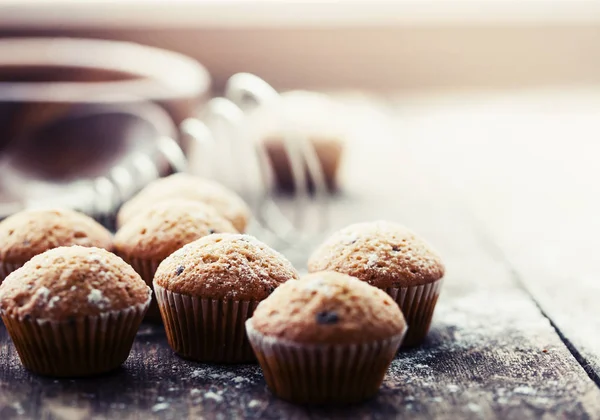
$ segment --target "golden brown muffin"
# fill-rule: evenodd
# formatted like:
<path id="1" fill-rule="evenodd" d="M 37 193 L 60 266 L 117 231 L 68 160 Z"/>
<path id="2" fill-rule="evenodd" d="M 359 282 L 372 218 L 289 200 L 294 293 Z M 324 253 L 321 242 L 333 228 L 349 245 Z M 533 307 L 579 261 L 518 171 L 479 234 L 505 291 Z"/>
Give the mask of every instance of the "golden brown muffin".
<path id="1" fill-rule="evenodd" d="M 0 269 L 0 281 L 14 269 L 22 265 L 36 255 L 50 249 L 62 246 L 78 245 L 89 247 L 98 247 L 110 250 L 112 246 L 112 236 L 108 230 L 91 218 L 85 215 L 69 209 L 50 209 L 46 210 L 28 210 L 17 213 L 0 222 L 0 266 L 9 267 L 12 269 Z"/>
<path id="2" fill-rule="evenodd" d="M 226 219 L 213 207 L 204 203 L 184 200 L 172 200 L 160 203 L 147 209 L 134 218 L 130 220 L 119 229 L 114 238 L 114 246 L 117 253 L 138 258 L 157 260 L 163 260 L 175 251 L 185 245 L 204 236 L 217 233 L 238 233 L 231 223 Z"/>
<path id="3" fill-rule="evenodd" d="M 397 305 L 386 293 L 353 277 L 333 272 L 321 272 L 308 275 L 299 280 L 285 283 L 259 305 L 251 319 L 246 324 L 249 339 L 265 375 L 266 382 L 276 396 L 298 403 L 351 403 L 363 400 L 376 394 L 406 330 L 405 321 Z"/>
<path id="4" fill-rule="evenodd" d="M 21 318 L 27 317 L 57 321 L 61 321 L 80 316 L 96 316 L 107 311 L 117 311 L 146 303 L 150 297 L 150 290 L 137 273 L 119 257 L 103 249 L 72 246 L 55 248 L 34 257 L 21 268 L 7 277 L 0 287 L 0 311 L 9 316 Z"/>
<path id="5" fill-rule="evenodd" d="M 136 272 L 117 256 L 103 249 L 91 247 L 72 246 L 55 248 L 34 257 L 23 266 L 9 275 L 0 287 L 0 313 L 25 367 L 37 373 L 55 376 L 86 376 L 104 372 L 114 369 L 124 362 L 129 353 L 137 330 L 151 299 L 151 291 Z"/>
<path id="6" fill-rule="evenodd" d="M 353 277 L 334 272 L 328 271 L 309 274 L 298 281 L 288 282 L 279 287 L 266 299 L 259 304 L 252 319 L 252 325 L 259 332 L 264 335 L 307 344 L 344 344 L 359 343 L 382 340 L 401 333 L 406 327 L 402 314 L 392 298 L 381 290 L 371 286 Z"/>
<path id="7" fill-rule="evenodd" d="M 117 216 L 117 225 L 121 226 L 147 208 L 159 202 L 165 202 L 176 198 L 202 202 L 211 205 L 222 215 L 231 222 L 238 232 L 244 232 L 250 217 L 250 211 L 247 205 L 237 194 L 218 183 L 210 180 L 183 173 L 178 173 L 152 182 L 130 200 L 121 207 Z"/>
<path id="8" fill-rule="evenodd" d="M 114 237 L 115 252 L 127 262 L 140 274 L 147 284 L 151 286 L 157 266 L 171 254 L 182 246 L 207 235 L 224 232 L 233 233 L 237 232 L 233 225 L 211 206 L 200 202 L 181 200 L 172 200 L 158 204 L 147 209 L 124 224 Z M 147 319 L 154 321 L 160 321 L 161 317 L 155 301 L 153 301 L 146 315 Z"/>
<path id="9" fill-rule="evenodd" d="M 251 301 L 258 301 L 267 297 L 277 287 L 288 280 L 298 278 L 298 273 L 288 260 L 279 253 L 250 235 L 238 234 L 217 234 L 204 237 L 185 246 L 171 255 L 161 263 L 155 275 L 154 283 L 175 293 L 211 299 L 225 299 Z"/>
<path id="10" fill-rule="evenodd" d="M 164 260 L 157 269 L 153 283 L 169 343 L 176 353 L 185 358 L 206 362 L 221 362 L 232 363 L 254 361 L 254 355 L 246 337 L 244 323 L 252 314 L 258 303 L 285 281 L 299 278 L 296 270 L 283 256 L 249 235 L 224 233 L 206 236 L 183 247 Z"/>
<path id="11" fill-rule="evenodd" d="M 445 269 L 440 257 L 430 245 L 403 226 L 393 223 L 382 221 L 351 225 L 333 234 L 311 254 L 308 263 L 309 272 L 329 270 L 345 273 L 358 278 L 380 288 L 414 286 L 431 283 L 443 277 Z"/>
<path id="12" fill-rule="evenodd" d="M 378 221 L 351 225 L 333 234 L 313 252 L 308 261 L 309 272 L 332 270 L 353 276 L 385 291 L 397 302 L 405 317 L 409 327 L 408 334 L 404 342 L 404 346 L 413 346 L 422 342 L 428 331 L 439 294 L 445 269 L 440 257 L 429 244 L 401 225 L 390 222 Z"/>

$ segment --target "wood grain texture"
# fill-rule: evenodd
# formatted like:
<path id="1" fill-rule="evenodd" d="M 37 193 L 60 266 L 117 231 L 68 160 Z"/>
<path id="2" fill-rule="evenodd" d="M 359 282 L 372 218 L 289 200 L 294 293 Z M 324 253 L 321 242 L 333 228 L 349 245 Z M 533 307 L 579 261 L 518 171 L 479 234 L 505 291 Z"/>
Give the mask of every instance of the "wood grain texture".
<path id="1" fill-rule="evenodd" d="M 523 271 L 505 258 L 507 242 L 488 226 L 492 218 L 482 221 L 473 210 L 470 199 L 459 191 L 447 178 L 455 172 L 467 174 L 469 170 L 456 168 L 456 160 L 449 160 L 445 168 L 438 154 L 449 152 L 440 142 L 410 142 L 410 132 L 417 139 L 419 131 L 409 124 L 405 114 L 400 114 L 401 127 L 382 127 L 372 105 L 370 111 L 359 108 L 372 125 L 362 133 L 371 133 L 370 142 L 355 143 L 348 151 L 344 176 L 346 192 L 331 203 L 332 229 L 360 220 L 387 219 L 403 223 L 425 237 L 439 250 L 447 264 L 447 275 L 429 337 L 421 348 L 401 352 L 393 362 L 379 395 L 371 401 L 350 407 L 327 408 L 295 406 L 274 398 L 267 390 L 258 365 L 220 366 L 194 363 L 180 359 L 168 348 L 163 330 L 145 325 L 140 331 L 129 359 L 119 371 L 99 378 L 80 380 L 56 380 L 33 376 L 22 369 L 4 329 L 0 327 L 0 418 L 94 419 L 267 418 L 348 418 L 475 419 L 600 418 L 600 389 L 590 378 L 557 333 L 551 322 L 553 311 L 544 315 L 520 276 L 536 279 L 535 273 Z"/>
<path id="2" fill-rule="evenodd" d="M 503 261 L 553 323 L 596 383 L 600 384 L 600 314 L 597 251 L 600 247 L 600 222 L 597 216 L 600 211 L 600 170 L 596 158 L 600 152 L 597 121 L 600 116 L 600 92 L 596 86 L 585 89 L 555 90 L 535 90 L 507 93 L 451 94 L 397 100 L 394 114 L 397 126 L 414 146 L 412 158 L 422 163 L 422 171 L 435 172 L 439 181 L 469 211 L 471 219 L 488 251 Z"/>

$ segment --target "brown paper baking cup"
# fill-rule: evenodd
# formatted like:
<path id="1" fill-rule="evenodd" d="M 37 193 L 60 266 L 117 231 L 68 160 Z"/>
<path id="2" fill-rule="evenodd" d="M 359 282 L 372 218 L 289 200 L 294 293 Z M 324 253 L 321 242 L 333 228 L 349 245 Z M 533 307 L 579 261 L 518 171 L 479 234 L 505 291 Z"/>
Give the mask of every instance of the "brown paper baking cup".
<path id="1" fill-rule="evenodd" d="M 113 311 L 94 316 L 76 318 L 71 321 L 54 321 L 12 317 L 3 313 L 2 318 L 24 367 L 36 374 L 59 377 L 78 377 L 95 375 L 116 369 L 126 360 L 130 352 L 136 333 L 148 307 L 150 300 L 145 304 L 119 311 Z"/>
<path id="2" fill-rule="evenodd" d="M 129 256 L 121 253 L 117 254 L 132 267 L 142 278 L 150 288 L 153 288 L 153 278 L 158 266 L 163 261 L 161 260 L 143 259 Z M 145 321 L 157 322 L 161 323 L 162 319 L 155 298 L 151 302 L 145 317 Z"/>
<path id="3" fill-rule="evenodd" d="M 361 344 L 337 345 L 306 345 L 263 335 L 252 327 L 252 319 L 245 324 L 248 336 L 262 370 L 268 386 L 275 395 L 291 402 L 302 404 L 339 404 L 360 402 L 374 396 L 378 391 L 383 381 L 384 376 L 399 347 L 406 332 L 406 328 L 402 333 L 385 340 Z"/>
<path id="4" fill-rule="evenodd" d="M 25 263 L 11 263 L 3 261 L 0 261 L 0 285 L 8 275 L 22 266 Z"/>
<path id="5" fill-rule="evenodd" d="M 388 288 L 382 289 L 396 301 L 399 306 L 410 329 L 409 330 L 402 344 L 402 347 L 411 347 L 420 344 L 425 338 L 429 330 L 434 311 L 442 285 L 443 278 L 435 282 L 423 285 L 400 288 Z"/>
<path id="6" fill-rule="evenodd" d="M 164 323 L 168 341 L 173 350 L 184 358 L 202 362 L 233 363 L 255 362 L 256 359 L 246 336 L 245 323 L 252 315 L 259 302 L 253 301 L 242 301 L 205 299 L 174 293 L 154 284 L 156 297 Z"/>

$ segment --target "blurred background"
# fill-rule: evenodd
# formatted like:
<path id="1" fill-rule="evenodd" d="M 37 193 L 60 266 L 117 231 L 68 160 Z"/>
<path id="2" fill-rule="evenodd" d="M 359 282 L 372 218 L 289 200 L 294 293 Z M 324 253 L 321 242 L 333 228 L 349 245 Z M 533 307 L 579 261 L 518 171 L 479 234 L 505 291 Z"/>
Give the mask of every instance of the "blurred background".
<path id="1" fill-rule="evenodd" d="M 179 70 L 175 64 L 163 65 L 159 72 L 168 84 L 196 106 L 209 97 L 222 94 L 227 81 L 235 72 L 249 72 L 258 75 L 278 90 L 309 89 L 328 93 L 344 105 L 347 150 L 340 171 L 340 184 L 349 192 L 386 196 L 390 183 L 373 180 L 410 178 L 416 196 L 430 184 L 442 185 L 448 200 L 464 202 L 501 243 L 507 244 L 527 261 L 533 257 L 546 261 L 570 257 L 587 262 L 598 227 L 598 137 L 600 127 L 600 1 L 557 0 L 487 0 L 309 1 L 217 0 L 159 1 L 147 0 L 0 0 L 0 36 L 4 39 L 16 37 L 76 37 L 129 41 L 181 53 L 202 63 L 210 76 L 210 85 L 196 73 Z M 194 113 L 188 108 L 177 111 L 178 104 L 167 109 L 177 123 Z M 104 63 L 132 58 L 125 50 L 117 57 L 107 58 Z M 88 50 L 102 68 L 104 52 Z M 101 80 L 122 77 L 109 72 L 99 76 Z M 23 50 L 16 46 L 11 54 L 18 57 Z M 162 66 L 147 64 L 142 72 Z M 77 77 L 63 71 L 61 77 Z M 536 240 L 523 242 L 523 235 Z"/>
<path id="2" fill-rule="evenodd" d="M 2 0 L 1 27 L 3 36 L 28 35 L 59 35 L 128 40 L 181 52 L 198 60 L 206 66 L 213 77 L 215 88 L 222 87 L 229 76 L 243 69 L 261 76 L 279 88 L 351 88 L 374 89 L 388 92 L 392 89 L 414 90 L 449 88 L 507 88 L 594 83 L 600 79 L 597 70 L 599 64 L 598 23 L 600 7 L 597 1 L 563 0 L 409 0 L 387 1 L 348 0 L 334 1 L 206 0 L 120 0 Z"/>

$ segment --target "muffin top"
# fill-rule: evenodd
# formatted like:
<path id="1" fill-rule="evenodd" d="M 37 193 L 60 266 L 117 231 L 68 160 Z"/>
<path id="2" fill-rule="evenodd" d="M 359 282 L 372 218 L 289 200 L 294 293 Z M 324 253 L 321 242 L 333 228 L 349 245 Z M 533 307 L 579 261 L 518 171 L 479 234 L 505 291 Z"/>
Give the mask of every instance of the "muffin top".
<path id="1" fill-rule="evenodd" d="M 159 265 L 154 278 L 154 284 L 176 293 L 204 298 L 243 301 L 253 301 L 265 299 L 277 287 L 288 280 L 298 278 L 298 273 L 292 265 L 285 257 L 250 235 L 224 233 L 206 236 L 183 247 L 169 256 Z"/>
<path id="2" fill-rule="evenodd" d="M 402 333 L 406 326 L 404 318 L 398 306 L 391 297 L 381 290 L 355 278 L 344 274 L 325 271 L 306 275 L 298 281 L 290 281 L 277 288 L 270 296 L 259 304 L 250 322 L 253 328 L 264 335 L 305 344 L 348 344 L 382 340 Z"/>
<path id="3" fill-rule="evenodd" d="M 0 310 L 3 314 L 20 318 L 28 317 L 56 321 L 63 321 L 82 316 L 95 316 L 110 311 L 117 311 L 145 304 L 149 301 L 151 294 L 150 289 L 136 272 L 119 257 L 103 249 L 92 247 L 71 246 L 54 248 L 34 257 L 23 266 L 10 274 L 0 286 Z"/>
<path id="4" fill-rule="evenodd" d="M 150 183 L 134 197 L 123 205 L 118 213 L 117 220 L 118 225 L 122 226 L 129 220 L 151 205 L 176 198 L 202 202 L 211 205 L 222 215 L 232 223 L 238 232 L 244 232 L 250 216 L 250 211 L 247 205 L 237 194 L 218 183 L 210 180 L 183 173 L 179 173 L 159 179 Z"/>
<path id="5" fill-rule="evenodd" d="M 330 270 L 348 274 L 379 288 L 416 286 L 433 282 L 443 277 L 445 270 L 444 266 L 439 256 L 427 243 L 405 227 L 391 222 L 378 221 L 351 225 L 333 234 L 321 245 L 314 252 L 310 257 L 308 263 L 309 272 Z"/>
<path id="6" fill-rule="evenodd" d="M 112 236 L 110 232 L 90 217 L 69 209 L 49 209 L 45 210 L 28 210 L 17 213 L 0 222 L 0 260 L 11 263 L 22 263 L 47 250 L 61 246 L 79 245 L 89 247 L 98 247 L 108 249 L 112 249 Z"/>
<path id="7" fill-rule="evenodd" d="M 162 260 L 184 245 L 202 237 L 216 233 L 238 233 L 230 222 L 226 219 L 213 207 L 204 203 L 185 200 L 170 200 L 158 204 L 147 209 L 125 223 L 115 235 L 114 244 L 116 252 L 123 255 L 149 259 Z"/>

